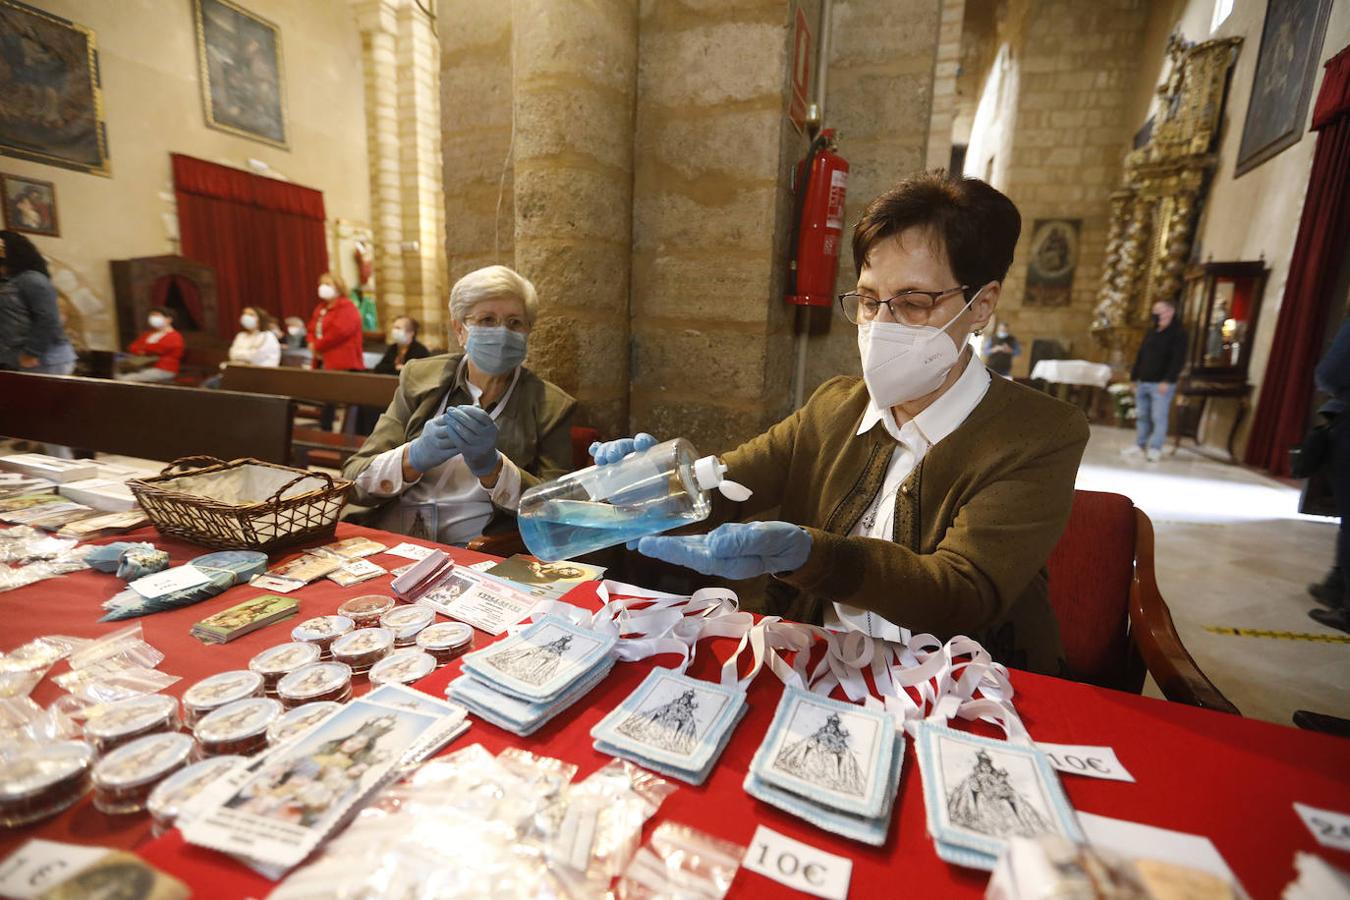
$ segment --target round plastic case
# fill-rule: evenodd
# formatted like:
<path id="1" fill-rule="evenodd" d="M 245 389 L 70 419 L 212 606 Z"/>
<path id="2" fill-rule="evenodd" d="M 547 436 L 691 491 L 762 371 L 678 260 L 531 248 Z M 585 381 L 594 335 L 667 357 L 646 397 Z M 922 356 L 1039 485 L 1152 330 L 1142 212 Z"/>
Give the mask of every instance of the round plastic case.
<path id="1" fill-rule="evenodd" d="M 338 614 L 350 618 L 358 628 L 370 627 L 378 624 L 382 615 L 395 607 L 395 600 L 391 597 L 380 595 L 365 595 L 345 601 L 337 609 Z"/>
<path id="2" fill-rule="evenodd" d="M 372 666 L 390 653 L 394 644 L 394 632 L 385 628 L 376 627 L 358 629 L 337 639 L 331 646 L 331 652 L 334 660 L 349 665 L 355 674 L 363 674 L 369 671 Z"/>
<path id="3" fill-rule="evenodd" d="M 394 632 L 394 642 L 397 647 L 409 646 L 415 643 L 418 634 L 435 621 L 435 611 L 429 607 L 415 604 L 396 607 L 383 614 L 380 619 L 380 625 Z"/>
<path id="4" fill-rule="evenodd" d="M 51 816 L 71 806 L 81 798 L 89 787 L 89 774 L 95 755 L 93 748 L 81 741 L 65 741 L 57 743 L 31 746 L 20 755 L 0 763 L 0 825 L 11 827 L 19 826 Z"/>
<path id="5" fill-rule="evenodd" d="M 253 657 L 248 664 L 249 670 L 262 675 L 264 682 L 264 690 L 269 695 L 275 695 L 277 683 L 285 675 L 304 665 L 318 661 L 323 651 L 316 644 L 296 641 L 275 646 L 262 651 Z"/>
<path id="6" fill-rule="evenodd" d="M 279 701 L 268 698 L 250 698 L 226 705 L 205 717 L 196 725 L 195 732 L 201 757 L 225 755 L 248 756 L 265 749 L 267 730 L 283 713 L 283 706 Z"/>
<path id="7" fill-rule="evenodd" d="M 443 622 L 428 626 L 417 634 L 415 643 L 418 648 L 430 654 L 435 658 L 437 665 L 444 665 L 472 649 L 474 633 L 472 627 L 460 622 Z"/>
<path id="8" fill-rule="evenodd" d="M 288 709 L 316 701 L 333 701 L 341 703 L 351 698 L 352 690 L 352 669 L 343 662 L 325 661 L 304 666 L 282 678 L 278 685 L 278 697 Z"/>
<path id="9" fill-rule="evenodd" d="M 143 810 L 150 794 L 157 785 L 189 762 L 195 743 L 189 735 L 178 733 L 148 735 L 126 744 L 99 760 L 93 768 L 94 804 L 99 811 L 109 814 L 135 813 Z"/>
<path id="10" fill-rule="evenodd" d="M 276 746 L 303 732 L 336 710 L 341 708 L 343 704 L 330 701 L 321 701 L 304 704 L 293 709 L 283 715 L 270 726 L 267 733 L 267 742 L 269 746 Z"/>
<path id="11" fill-rule="evenodd" d="M 410 684 L 431 673 L 436 667 L 436 661 L 432 654 L 413 648 L 398 651 L 385 658 L 370 669 L 369 678 L 372 685 L 377 685 L 389 683 Z"/>
<path id="12" fill-rule="evenodd" d="M 178 702 L 175 698 L 157 694 L 131 698 L 103 705 L 91 711 L 84 726 L 84 738 L 100 756 L 139 737 L 152 733 L 177 731 L 179 727 Z"/>
<path id="13" fill-rule="evenodd" d="M 301 623 L 294 628 L 291 636 L 294 641 L 315 644 L 320 648 L 323 658 L 327 658 L 330 646 L 339 637 L 352 631 L 356 626 L 350 618 L 340 615 L 329 615 L 312 618 Z"/>
<path id="14" fill-rule="evenodd" d="M 241 756 L 214 756 L 189 765 L 160 782 L 149 795 L 146 806 L 153 820 L 152 833 L 157 837 L 176 825 L 181 808 L 202 790 L 245 759 Z"/>
<path id="15" fill-rule="evenodd" d="M 228 704 L 243 699 L 262 696 L 264 692 L 263 676 L 255 672 L 244 670 L 231 670 L 211 676 L 196 683 L 183 694 L 184 722 L 193 727 L 207 714 Z"/>

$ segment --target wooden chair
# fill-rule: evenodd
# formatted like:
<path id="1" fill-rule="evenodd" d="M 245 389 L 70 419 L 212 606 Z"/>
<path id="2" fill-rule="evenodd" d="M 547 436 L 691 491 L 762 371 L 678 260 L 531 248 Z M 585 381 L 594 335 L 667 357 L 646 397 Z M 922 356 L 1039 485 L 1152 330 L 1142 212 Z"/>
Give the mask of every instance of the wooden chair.
<path id="1" fill-rule="evenodd" d="M 226 390 L 287 396 L 299 401 L 352 406 L 359 405 L 387 408 L 397 391 L 398 377 L 389 375 L 282 367 L 259 367 L 231 364 L 224 367 L 221 387 Z M 339 468 L 363 445 L 366 437 L 346 430 L 336 433 L 317 428 L 296 426 L 294 430 L 293 447 L 299 464 L 316 464 Z"/>
<path id="2" fill-rule="evenodd" d="M 1239 713 L 1199 668 L 1179 639 L 1169 610 L 1158 589 L 1154 567 L 1154 538 L 1151 520 L 1124 495 L 1077 490 L 1068 526 L 1048 561 L 1050 601 L 1058 619 L 1072 677 L 1090 683 L 1139 694 L 1147 671 L 1169 700 L 1229 713 Z"/>
<path id="3" fill-rule="evenodd" d="M 210 455 L 225 459 L 250 457 L 286 465 L 291 455 L 292 404 L 289 398 L 69 376 L 0 372 L 0 432 L 9 437 L 157 460 L 170 461 L 193 455 Z"/>

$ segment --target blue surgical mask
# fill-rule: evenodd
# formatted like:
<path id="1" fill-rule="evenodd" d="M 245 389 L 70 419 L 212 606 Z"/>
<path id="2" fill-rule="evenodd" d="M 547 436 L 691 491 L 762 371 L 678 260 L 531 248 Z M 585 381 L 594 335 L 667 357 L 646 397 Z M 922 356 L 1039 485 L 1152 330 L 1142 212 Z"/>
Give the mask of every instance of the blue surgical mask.
<path id="1" fill-rule="evenodd" d="M 468 336 L 466 344 L 466 351 L 471 361 L 487 375 L 498 376 L 512 371 L 524 361 L 527 353 L 527 340 L 525 334 L 512 331 L 503 326 L 492 327 L 468 326 Z"/>

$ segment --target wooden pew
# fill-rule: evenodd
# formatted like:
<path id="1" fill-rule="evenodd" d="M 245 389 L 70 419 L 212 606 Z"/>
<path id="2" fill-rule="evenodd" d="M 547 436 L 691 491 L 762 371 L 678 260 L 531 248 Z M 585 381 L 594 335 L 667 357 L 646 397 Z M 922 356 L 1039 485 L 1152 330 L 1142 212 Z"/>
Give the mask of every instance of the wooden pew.
<path id="1" fill-rule="evenodd" d="M 351 418 L 351 407 L 359 405 L 386 409 L 398 388 L 398 376 L 292 368 L 257 367 L 229 364 L 224 369 L 221 387 L 226 390 L 286 396 L 298 400 L 349 406 L 347 420 Z M 364 436 L 348 432 L 345 420 L 343 432 L 335 433 L 316 428 L 295 427 L 293 438 L 293 448 L 299 464 L 316 464 L 339 468 L 364 444 Z"/>
<path id="2" fill-rule="evenodd" d="M 293 419 L 292 401 L 286 397 L 75 377 L 0 371 L 0 434 L 9 437 L 150 459 L 169 461 L 192 455 L 209 455 L 228 460 L 245 456 L 283 464 L 290 463 Z"/>

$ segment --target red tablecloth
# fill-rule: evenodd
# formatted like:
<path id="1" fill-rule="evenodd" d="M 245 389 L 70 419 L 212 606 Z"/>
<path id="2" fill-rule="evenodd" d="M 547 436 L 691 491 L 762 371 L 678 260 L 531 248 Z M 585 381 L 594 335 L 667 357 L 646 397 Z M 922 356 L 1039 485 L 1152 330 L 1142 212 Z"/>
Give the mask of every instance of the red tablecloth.
<path id="1" fill-rule="evenodd" d="M 1018 710 L 1035 738 L 1052 742 L 1111 746 L 1137 780 L 1134 784 L 1064 776 L 1065 787 L 1076 809 L 1210 837 L 1254 898 L 1275 897 L 1293 877 L 1292 859 L 1296 849 L 1322 853 L 1334 865 L 1350 869 L 1350 854 L 1321 849 L 1291 808 L 1295 801 L 1342 811 L 1350 810 L 1350 742 L 1046 677 L 1014 672 Z M 854 861 L 851 897 L 894 895 L 899 877 L 907 889 L 935 890 L 937 896 L 981 896 L 988 876 L 940 862 L 927 836 L 920 780 L 912 753 L 907 755 L 896 816 L 886 846 L 876 849 L 833 836 L 749 797 L 741 788 L 748 764 L 772 717 L 782 686 L 766 672 L 749 690 L 749 711 L 705 786 L 680 785 L 652 822 L 674 820 L 747 845 L 758 823 Z M 31 836 L 133 848 L 152 864 L 213 897 L 265 896 L 272 884 L 218 853 L 184 844 L 178 831 L 148 842 L 146 817 L 106 817 L 86 801 L 51 821 L 4 836 L 0 854 Z M 592 750 L 589 729 L 639 684 L 652 665 L 670 661 L 659 657 L 644 662 L 620 664 L 587 698 L 530 738 L 520 738 L 478 720 L 451 748 L 477 742 L 494 751 L 515 745 L 578 764 L 581 779 L 610 759 Z M 96 607 L 120 584 L 109 576 L 81 573 L 0 596 L 8 647 L 48 632 L 93 636 L 112 629 L 94 622 Z M 202 646 L 186 633 L 193 622 L 252 595 L 243 586 L 194 608 L 143 618 L 147 639 L 167 653 L 161 669 L 184 677 L 175 694 L 209 673 L 242 666 L 257 651 L 287 639 L 288 625 L 273 626 L 222 646 Z M 344 589 L 323 581 L 297 592 L 303 616 L 329 613 L 346 598 L 384 589 L 387 578 Z M 702 649 L 690 674 L 711 679 L 734 643 L 719 640 Z M 786 890 L 743 868 L 732 893 L 745 896 Z M 455 663 L 425 678 L 417 687 L 437 696 L 460 669 Z M 344 525 L 338 535 L 367 534 L 392 546 L 403 538 Z M 568 601 L 596 607 L 593 587 L 574 590 Z M 159 540 L 179 563 L 198 550 Z M 47 679 L 34 696 L 47 703 L 59 693 Z M 399 564 L 398 557 L 376 556 L 371 560 L 391 568 Z M 482 556 L 454 550 L 455 557 L 471 562 Z"/>

